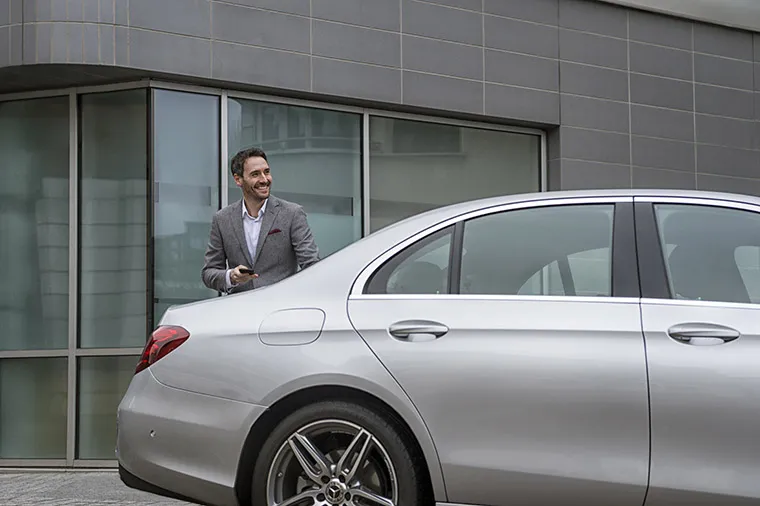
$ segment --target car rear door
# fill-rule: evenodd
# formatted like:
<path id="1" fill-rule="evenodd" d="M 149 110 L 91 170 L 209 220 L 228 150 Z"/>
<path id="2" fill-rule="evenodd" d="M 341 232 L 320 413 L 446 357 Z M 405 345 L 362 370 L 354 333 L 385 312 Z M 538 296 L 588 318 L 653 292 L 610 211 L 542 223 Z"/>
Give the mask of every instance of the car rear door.
<path id="1" fill-rule="evenodd" d="M 439 226 L 397 246 L 370 266 L 358 279 L 348 302 L 349 317 L 356 329 L 405 390 L 425 420 L 438 451 L 449 502 L 497 506 L 541 506 L 564 503 L 605 506 L 642 506 L 646 490 L 649 458 L 649 418 L 645 355 L 640 319 L 631 198 L 603 199 L 548 199 L 544 201 L 483 210 Z"/>
<path id="2" fill-rule="evenodd" d="M 636 203 L 636 222 L 642 286 L 642 315 L 651 388 L 651 419 L 652 443 L 651 482 L 645 506 L 740 506 L 760 504 L 760 436 L 760 208 L 715 199 L 639 197 Z"/>

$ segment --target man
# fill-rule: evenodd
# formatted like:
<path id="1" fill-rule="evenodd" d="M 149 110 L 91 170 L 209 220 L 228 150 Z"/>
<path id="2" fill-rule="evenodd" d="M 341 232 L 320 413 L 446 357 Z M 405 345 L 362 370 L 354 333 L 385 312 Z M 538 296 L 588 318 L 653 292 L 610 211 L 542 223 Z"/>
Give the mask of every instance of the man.
<path id="1" fill-rule="evenodd" d="M 242 199 L 218 211 L 213 217 L 202 275 L 203 282 L 208 287 L 224 293 L 236 293 L 272 284 L 288 277 L 296 272 L 299 266 L 304 269 L 318 261 L 318 250 L 308 224 L 306 214 L 301 206 L 270 195 L 272 178 L 266 154 L 259 148 L 249 148 L 237 153 L 231 163 L 231 171 L 236 184 L 242 189 Z"/>

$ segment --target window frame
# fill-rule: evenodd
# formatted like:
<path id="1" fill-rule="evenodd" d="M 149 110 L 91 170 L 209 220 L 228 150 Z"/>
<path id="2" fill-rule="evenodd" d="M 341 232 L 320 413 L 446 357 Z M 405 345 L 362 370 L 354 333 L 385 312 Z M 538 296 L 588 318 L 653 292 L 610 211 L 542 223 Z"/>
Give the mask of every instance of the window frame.
<path id="1" fill-rule="evenodd" d="M 452 293 L 452 266 L 455 258 L 462 256 L 456 254 L 455 234 L 458 224 L 445 227 L 434 232 L 416 241 L 388 259 L 370 275 L 364 286 L 362 293 L 368 295 L 395 295 L 386 293 L 388 281 L 395 270 L 413 255 L 432 243 L 447 236 L 451 237 L 449 244 L 447 295 Z M 410 295 L 424 295 L 422 294 L 407 294 Z"/>
<path id="2" fill-rule="evenodd" d="M 574 300 L 585 299 L 595 300 L 631 298 L 640 298 L 639 263 L 637 259 L 633 197 L 606 196 L 602 197 L 540 197 L 535 200 L 513 202 L 469 211 L 443 220 L 402 240 L 364 268 L 355 281 L 350 298 L 420 298 L 453 296 L 463 298 L 570 299 Z M 611 295 L 594 297 L 571 295 L 485 295 L 460 293 L 462 255 L 465 223 L 474 219 L 518 210 L 577 205 L 613 205 L 611 288 Z M 395 261 L 393 268 L 387 268 L 390 273 L 404 260 L 429 243 L 453 231 L 450 251 L 449 270 L 449 289 L 447 294 L 432 295 L 426 294 L 397 294 L 379 293 L 370 288 L 370 284 L 390 264 Z"/>
<path id="3" fill-rule="evenodd" d="M 748 303 L 707 300 L 676 299 L 671 290 L 671 282 L 665 260 L 664 249 L 661 238 L 655 207 L 659 205 L 690 205 L 708 208 L 750 212 L 760 217 L 760 206 L 738 201 L 716 198 L 694 197 L 636 197 L 634 205 L 635 209 L 636 245 L 638 252 L 638 264 L 641 280 L 641 298 L 654 300 L 668 303 L 757 308 L 759 303 Z"/>

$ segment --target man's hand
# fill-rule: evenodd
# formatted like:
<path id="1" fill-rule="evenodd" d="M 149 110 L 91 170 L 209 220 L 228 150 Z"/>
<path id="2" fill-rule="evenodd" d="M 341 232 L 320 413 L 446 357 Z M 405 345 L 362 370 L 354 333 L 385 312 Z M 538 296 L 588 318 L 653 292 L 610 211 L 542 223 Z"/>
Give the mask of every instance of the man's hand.
<path id="1" fill-rule="evenodd" d="M 233 269 L 230 273 L 230 280 L 232 284 L 237 285 L 249 281 L 253 279 L 258 278 L 258 274 L 246 274 L 241 272 L 240 269 L 247 269 L 247 267 L 243 265 L 239 265 Z"/>

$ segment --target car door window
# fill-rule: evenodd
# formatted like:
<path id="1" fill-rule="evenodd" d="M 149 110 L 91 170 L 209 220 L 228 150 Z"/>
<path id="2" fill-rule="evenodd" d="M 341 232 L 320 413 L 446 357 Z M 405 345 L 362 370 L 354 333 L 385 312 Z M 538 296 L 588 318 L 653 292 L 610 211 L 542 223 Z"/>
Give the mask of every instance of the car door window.
<path id="1" fill-rule="evenodd" d="M 750 211 L 702 205 L 682 204 L 656 204 L 654 209 L 672 297 L 678 299 L 739 303 L 760 303 L 760 215 Z"/>
<path id="2" fill-rule="evenodd" d="M 372 294 L 444 294 L 449 293 L 449 270 L 451 251 L 453 240 L 453 227 L 449 227 L 419 241 L 403 250 L 382 266 L 370 279 L 365 289 L 365 293 Z"/>
<path id="3" fill-rule="evenodd" d="M 507 211 L 467 220 L 464 231 L 460 292 L 464 294 L 600 296 L 612 296 L 611 278 L 614 205 L 565 205 Z"/>

